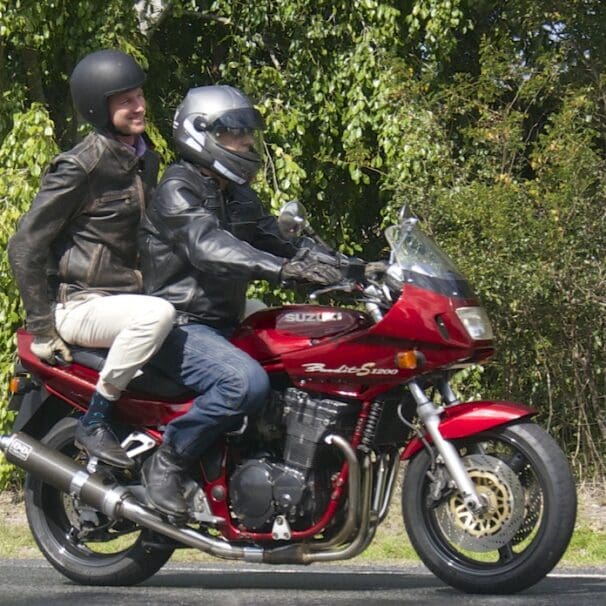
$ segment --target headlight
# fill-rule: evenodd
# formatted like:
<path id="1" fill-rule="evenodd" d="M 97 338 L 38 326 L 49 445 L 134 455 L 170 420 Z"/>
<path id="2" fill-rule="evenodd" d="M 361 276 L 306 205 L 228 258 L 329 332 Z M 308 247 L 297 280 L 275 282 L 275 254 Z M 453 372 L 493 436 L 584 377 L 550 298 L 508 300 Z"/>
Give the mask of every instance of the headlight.
<path id="1" fill-rule="evenodd" d="M 457 315 L 461 321 L 469 335 L 474 340 L 492 340 L 494 337 L 491 325 L 488 317 L 483 307 L 460 307 L 455 310 Z"/>

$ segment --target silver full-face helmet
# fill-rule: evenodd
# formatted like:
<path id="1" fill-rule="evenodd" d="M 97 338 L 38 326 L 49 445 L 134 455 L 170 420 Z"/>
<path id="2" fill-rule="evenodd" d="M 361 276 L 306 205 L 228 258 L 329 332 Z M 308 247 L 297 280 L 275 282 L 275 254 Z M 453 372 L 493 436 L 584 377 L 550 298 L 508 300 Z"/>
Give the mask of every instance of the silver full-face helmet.
<path id="1" fill-rule="evenodd" d="M 176 111 L 173 124 L 173 135 L 177 149 L 183 158 L 197 165 L 206 167 L 222 177 L 239 184 L 250 182 L 255 176 L 262 164 L 263 140 L 262 141 L 263 119 L 250 100 L 242 91 L 230 86 L 207 86 L 190 89 Z"/>

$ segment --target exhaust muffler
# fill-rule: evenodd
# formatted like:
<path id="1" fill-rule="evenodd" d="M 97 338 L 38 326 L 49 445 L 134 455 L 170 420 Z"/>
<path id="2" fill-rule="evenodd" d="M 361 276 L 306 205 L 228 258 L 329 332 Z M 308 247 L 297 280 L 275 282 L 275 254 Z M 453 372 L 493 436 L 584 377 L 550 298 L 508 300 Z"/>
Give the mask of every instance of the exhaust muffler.
<path id="1" fill-rule="evenodd" d="M 37 440 L 26 434 L 19 432 L 8 436 L 0 436 L 0 450 L 5 453 L 7 460 L 34 476 L 91 506 L 112 519 L 127 519 L 141 526 L 159 533 L 185 545 L 198 549 L 218 557 L 259 562 L 263 561 L 263 550 L 256 548 L 242 548 L 234 547 L 222 541 L 207 537 L 187 527 L 179 527 L 166 522 L 157 514 L 140 505 L 128 489 L 95 474 L 91 474 L 83 467 L 65 455 L 46 446 Z"/>

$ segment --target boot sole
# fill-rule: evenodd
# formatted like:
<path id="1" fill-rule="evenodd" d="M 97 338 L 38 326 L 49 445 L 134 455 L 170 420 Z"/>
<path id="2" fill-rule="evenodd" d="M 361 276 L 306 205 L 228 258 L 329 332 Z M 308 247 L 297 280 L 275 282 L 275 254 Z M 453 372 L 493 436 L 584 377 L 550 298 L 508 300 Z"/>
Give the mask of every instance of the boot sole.
<path id="1" fill-rule="evenodd" d="M 121 469 L 132 470 L 136 468 L 136 463 L 132 458 L 129 464 L 112 461 L 102 456 L 92 453 L 79 441 L 75 440 L 74 445 L 79 449 L 83 451 L 90 457 L 95 457 L 104 463 Z"/>
<path id="2" fill-rule="evenodd" d="M 186 522 L 189 518 L 189 511 L 187 510 L 182 513 L 167 509 L 157 504 L 146 494 L 145 497 L 146 501 L 146 505 L 150 508 L 170 518 L 171 517 L 180 522 Z"/>

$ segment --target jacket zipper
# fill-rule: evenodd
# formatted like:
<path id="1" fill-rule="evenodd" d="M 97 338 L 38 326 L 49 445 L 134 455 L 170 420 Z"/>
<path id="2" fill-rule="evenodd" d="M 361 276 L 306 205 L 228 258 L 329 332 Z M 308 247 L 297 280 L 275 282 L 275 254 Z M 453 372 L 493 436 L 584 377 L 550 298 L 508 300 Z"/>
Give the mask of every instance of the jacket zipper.
<path id="1" fill-rule="evenodd" d="M 138 194 L 138 202 L 140 210 L 140 218 L 142 218 L 144 214 L 145 208 L 145 193 L 143 185 L 142 178 L 138 172 L 135 176 L 137 192 Z"/>
<path id="2" fill-rule="evenodd" d="M 104 245 L 100 243 L 95 245 L 93 253 L 90 258 L 90 266 L 89 271 L 87 277 L 87 281 L 90 288 L 93 282 L 97 276 L 99 272 L 99 267 L 101 258 L 103 251 Z"/>

